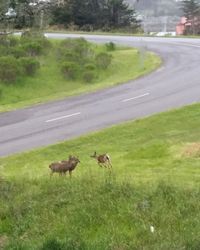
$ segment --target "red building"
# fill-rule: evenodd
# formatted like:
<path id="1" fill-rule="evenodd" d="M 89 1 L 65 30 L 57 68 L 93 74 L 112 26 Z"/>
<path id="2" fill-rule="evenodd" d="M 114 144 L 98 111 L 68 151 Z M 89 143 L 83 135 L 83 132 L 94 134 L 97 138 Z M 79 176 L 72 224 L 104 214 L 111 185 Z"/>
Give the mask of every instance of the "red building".
<path id="1" fill-rule="evenodd" d="M 200 17 L 198 16 L 197 16 L 192 19 L 194 20 L 190 20 L 185 17 L 181 17 L 181 19 L 179 23 L 177 24 L 176 29 L 176 34 L 179 35 L 199 35 L 200 33 Z"/>
<path id="2" fill-rule="evenodd" d="M 185 34 L 186 30 L 191 27 L 191 22 L 186 20 L 188 19 L 185 17 L 181 17 L 181 19 L 179 23 L 177 24 L 176 29 L 176 33 L 177 35 L 181 35 Z"/>

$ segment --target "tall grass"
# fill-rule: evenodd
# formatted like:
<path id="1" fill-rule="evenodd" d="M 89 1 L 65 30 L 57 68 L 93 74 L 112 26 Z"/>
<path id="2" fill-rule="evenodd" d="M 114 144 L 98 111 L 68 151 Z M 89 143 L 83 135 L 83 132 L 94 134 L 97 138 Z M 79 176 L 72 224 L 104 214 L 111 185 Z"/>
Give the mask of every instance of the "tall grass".
<path id="1" fill-rule="evenodd" d="M 116 181 L 111 175 L 105 174 L 104 178 L 99 178 L 95 176 L 89 178 L 85 176 L 78 179 L 68 180 L 55 178 L 51 180 L 46 178 L 31 180 L 24 179 L 19 182 L 7 181 L 1 182 L 1 199 L 3 203 L 1 206 L 1 234 L 7 236 L 7 241 L 4 247 L 6 249 L 100 249 L 184 249 L 198 249 L 199 240 L 200 214 L 199 189 L 191 190 L 178 188 L 169 183 L 159 183 L 156 187 L 136 185 L 124 180 L 121 182 Z M 155 232 L 150 231 L 152 226 Z"/>
<path id="2" fill-rule="evenodd" d="M 168 249 L 187 249 L 194 250 L 199 249 L 200 241 L 200 184 L 199 153 L 196 149 L 200 150 L 200 125 L 200 105 L 199 104 L 118 126 L 74 140 L 18 155 L 0 159 L 0 245 L 2 249 L 49 249 L 53 249 L 122 250 L 143 249 L 147 250 Z M 79 156 L 81 163 L 74 172 L 72 178 L 55 175 L 50 179 L 48 166 L 51 162 L 68 158 L 68 154 L 75 154 Z M 98 153 L 108 152 L 111 156 L 113 168 L 111 172 L 98 166 L 94 159 L 89 157 L 96 149 Z"/>

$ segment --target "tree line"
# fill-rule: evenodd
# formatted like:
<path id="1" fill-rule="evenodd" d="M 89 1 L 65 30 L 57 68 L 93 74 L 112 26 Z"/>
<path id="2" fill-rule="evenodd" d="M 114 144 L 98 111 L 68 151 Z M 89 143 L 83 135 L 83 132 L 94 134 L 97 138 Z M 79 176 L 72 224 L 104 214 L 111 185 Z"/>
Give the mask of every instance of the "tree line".
<path id="1" fill-rule="evenodd" d="M 126 0 L 0 0 L 0 30 L 13 28 L 22 29 L 27 27 L 32 28 L 44 28 L 50 25 L 53 26 L 77 30 L 91 31 L 96 30 L 108 31 L 113 30 L 121 30 L 135 33 L 141 30 L 141 23 L 138 19 L 136 10 L 128 4 Z M 186 34 L 200 34 L 200 0 L 186 0 L 176 3 L 191 25 L 186 28 Z M 144 0 L 147 7 L 147 9 L 151 1 Z M 140 4 L 142 0 L 135 0 Z"/>
<path id="2" fill-rule="evenodd" d="M 140 21 L 137 20 L 137 14 L 134 8 L 132 8 L 127 4 L 125 0 L 65 0 L 61 1 L 45 0 L 9 0 L 11 1 L 0 0 L 0 16 L 1 24 L 7 27 L 12 26 L 16 28 L 33 27 L 43 27 L 47 25 L 55 25 L 62 26 L 66 28 L 73 27 L 80 30 L 98 30 L 96 29 L 107 30 L 125 28 L 131 28 L 131 31 L 136 32 L 140 27 Z"/>

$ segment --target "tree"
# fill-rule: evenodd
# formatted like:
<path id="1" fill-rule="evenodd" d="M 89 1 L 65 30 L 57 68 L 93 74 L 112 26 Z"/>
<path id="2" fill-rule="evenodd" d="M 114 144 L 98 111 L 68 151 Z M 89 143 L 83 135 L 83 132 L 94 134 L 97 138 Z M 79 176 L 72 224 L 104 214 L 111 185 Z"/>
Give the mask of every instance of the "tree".
<path id="1" fill-rule="evenodd" d="M 184 14 L 187 19 L 187 21 L 191 23 L 191 31 L 189 31 L 187 32 L 194 34 L 192 35 L 199 33 L 200 29 L 199 24 L 200 26 L 200 4 L 195 0 L 184 0 L 181 7 Z"/>
<path id="2" fill-rule="evenodd" d="M 8 1 L 6 0 L 0 0 L 0 29 L 5 32 L 8 29 L 11 24 L 13 24 L 14 20 L 16 16 L 16 14 L 13 8 L 13 0 Z"/>
<path id="3" fill-rule="evenodd" d="M 60 7 L 58 6 L 53 12 L 53 24 L 63 24 L 67 26 L 71 23 L 75 24 L 81 29 L 105 29 L 106 26 L 109 29 L 127 27 L 133 26 L 135 29 L 140 26 L 140 25 L 136 18 L 136 13 L 134 9 L 130 9 L 128 4 L 123 0 L 66 0 L 64 6 Z"/>
<path id="4" fill-rule="evenodd" d="M 129 26 L 134 24 L 135 26 L 139 26 L 139 23 L 136 18 L 136 14 L 135 10 L 129 8 L 129 5 L 122 0 L 109 0 L 108 2 L 107 0 L 107 5 L 108 17 L 109 25 L 114 28 L 119 28 Z"/>
<path id="5" fill-rule="evenodd" d="M 33 27 L 43 28 L 44 24 L 44 22 L 48 17 L 50 11 L 51 5 L 52 7 L 53 2 L 49 0 L 50 1 L 40 0 L 15 0 L 15 10 L 17 14 L 16 21 L 16 26 L 17 28 L 30 27 L 32 28 Z"/>

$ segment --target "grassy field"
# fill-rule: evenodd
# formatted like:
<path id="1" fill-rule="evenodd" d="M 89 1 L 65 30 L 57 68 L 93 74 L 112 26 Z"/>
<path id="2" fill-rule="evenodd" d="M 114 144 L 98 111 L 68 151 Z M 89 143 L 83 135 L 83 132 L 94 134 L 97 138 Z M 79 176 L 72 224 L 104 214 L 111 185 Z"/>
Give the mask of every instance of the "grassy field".
<path id="1" fill-rule="evenodd" d="M 59 63 L 57 62 L 55 54 L 55 49 L 58 42 L 54 41 L 54 46 L 49 54 L 39 58 L 41 66 L 40 70 L 35 77 L 28 77 L 19 80 L 14 84 L 0 84 L 0 111 L 7 111 L 13 109 L 47 101 L 64 98 L 64 97 L 92 91 L 122 83 L 146 74 L 152 71 L 160 65 L 161 61 L 159 57 L 152 53 L 148 52 L 141 56 L 139 52 L 136 49 L 120 48 L 110 53 L 114 56 L 111 65 L 103 72 L 91 83 L 85 83 L 79 80 L 74 81 L 67 80 L 62 76 Z M 101 51 L 105 50 L 105 46 L 96 46 L 96 50 Z"/>
<path id="2" fill-rule="evenodd" d="M 67 250 L 71 249 L 78 250 L 139 250 L 182 250 L 198 250 L 200 245 L 200 170 L 199 166 L 200 148 L 200 104 L 195 104 L 184 108 L 117 126 L 70 141 L 45 148 L 7 158 L 0 158 L 0 248 L 4 249 L 49 250 Z M 73 178 L 54 176 L 50 179 L 48 165 L 54 161 L 68 158 L 68 154 L 74 154 L 79 156 L 81 163 L 73 173 Z M 112 158 L 113 170 L 104 169 L 99 167 L 93 158 L 88 157 L 96 150 L 100 153 L 108 152 Z"/>

